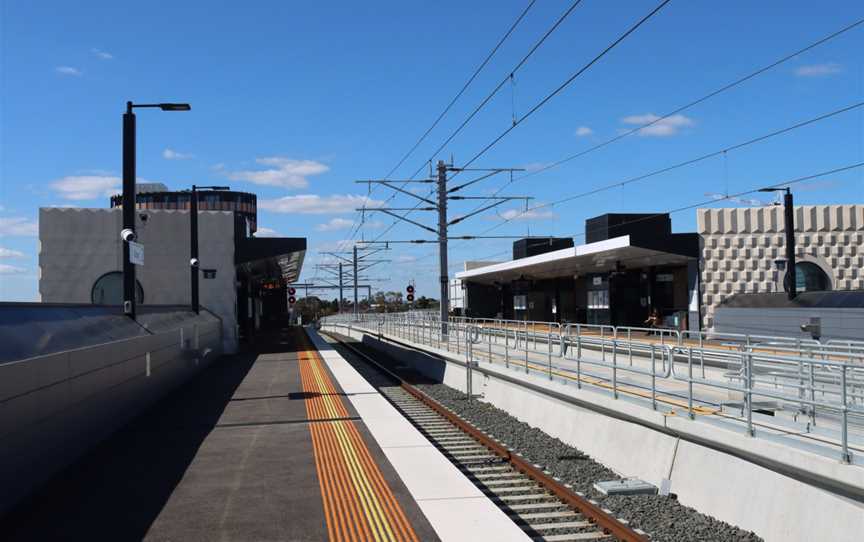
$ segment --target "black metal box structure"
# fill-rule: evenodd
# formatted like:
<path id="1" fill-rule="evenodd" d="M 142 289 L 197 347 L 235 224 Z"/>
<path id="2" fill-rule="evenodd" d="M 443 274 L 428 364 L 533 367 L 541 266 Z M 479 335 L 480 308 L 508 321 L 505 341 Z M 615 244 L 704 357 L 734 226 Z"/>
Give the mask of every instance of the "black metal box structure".
<path id="1" fill-rule="evenodd" d="M 513 242 L 513 258 L 514 260 L 537 255 L 549 252 L 573 247 L 574 243 L 572 238 L 561 238 L 548 237 L 544 238 L 525 238 Z"/>
<path id="2" fill-rule="evenodd" d="M 626 214 L 610 213 L 587 219 L 585 225 L 586 243 L 591 243 L 628 235 L 635 241 L 664 239 L 671 234 L 671 220 L 668 214 Z"/>

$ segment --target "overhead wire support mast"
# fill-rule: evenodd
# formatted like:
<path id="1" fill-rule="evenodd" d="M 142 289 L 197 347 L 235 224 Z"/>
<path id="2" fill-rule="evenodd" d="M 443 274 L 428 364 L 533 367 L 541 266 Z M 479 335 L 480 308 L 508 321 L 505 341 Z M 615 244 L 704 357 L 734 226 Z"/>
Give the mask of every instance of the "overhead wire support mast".
<path id="1" fill-rule="evenodd" d="M 447 335 L 447 322 L 449 314 L 449 298 L 448 241 L 452 239 L 468 240 L 479 238 L 475 236 L 448 237 L 448 228 L 482 212 L 512 200 L 523 200 L 527 202 L 532 197 L 522 196 L 507 196 L 495 197 L 496 201 L 478 210 L 451 220 L 448 216 L 448 200 L 482 199 L 474 196 L 452 196 L 451 193 L 498 173 L 524 170 L 516 168 L 475 169 L 471 171 L 485 171 L 490 173 L 451 189 L 447 188 L 447 173 L 451 171 L 456 172 L 467 171 L 463 168 L 458 168 L 439 159 L 437 166 L 437 202 L 392 185 L 389 180 L 365 180 L 356 182 L 382 185 L 415 198 L 429 205 L 421 210 L 436 211 L 438 215 L 437 229 L 430 226 L 395 213 L 400 208 L 364 207 L 356 210 L 363 212 L 381 212 L 435 234 L 439 248 L 440 318 L 442 323 L 442 334 Z M 372 243 L 381 243 L 388 245 L 386 241 L 381 242 L 377 240 L 370 242 L 359 241 L 354 247 L 354 253 L 361 246 Z M 419 243 L 436 242 L 430 240 L 413 240 L 408 243 Z M 420 205 L 409 210 L 420 210 Z"/>

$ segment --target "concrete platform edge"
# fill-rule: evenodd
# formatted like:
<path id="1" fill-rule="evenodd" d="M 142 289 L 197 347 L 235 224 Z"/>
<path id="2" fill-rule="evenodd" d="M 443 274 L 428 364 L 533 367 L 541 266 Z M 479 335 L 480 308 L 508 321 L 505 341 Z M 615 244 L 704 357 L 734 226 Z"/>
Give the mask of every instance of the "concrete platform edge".
<path id="1" fill-rule="evenodd" d="M 375 391 L 352 366 L 311 328 L 306 328 L 308 336 L 318 350 L 334 377 L 345 392 L 366 426 L 438 535 L 445 542 L 460 542 L 466 540 L 526 541 L 530 539 L 413 426 L 381 395 L 369 396 L 369 392 Z M 398 425 L 398 442 L 394 442 L 393 425 Z"/>

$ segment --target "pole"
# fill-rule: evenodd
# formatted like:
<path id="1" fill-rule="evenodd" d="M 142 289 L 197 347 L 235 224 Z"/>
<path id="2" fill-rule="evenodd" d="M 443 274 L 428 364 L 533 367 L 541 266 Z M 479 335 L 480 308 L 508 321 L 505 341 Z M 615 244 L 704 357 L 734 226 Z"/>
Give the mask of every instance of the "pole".
<path id="1" fill-rule="evenodd" d="M 447 323 L 449 314 L 449 300 L 448 255 L 447 238 L 448 234 L 447 211 L 447 198 L 446 177 L 447 167 L 443 160 L 439 160 L 437 167 L 438 176 L 437 180 L 438 198 L 438 232 L 439 254 L 440 305 L 440 319 L 442 323 L 442 335 L 448 335 Z"/>
<path id="2" fill-rule="evenodd" d="M 136 166 L 135 145 L 136 120 L 132 108 L 132 102 L 127 102 L 126 112 L 123 116 L 123 146 L 122 150 L 123 164 L 123 176 L 122 215 L 123 229 L 135 230 Z M 123 241 L 123 261 L 122 265 L 123 273 L 124 312 L 134 320 L 136 316 L 136 288 L 135 267 L 130 260 L 130 250 L 128 241 Z"/>
<path id="3" fill-rule="evenodd" d="M 199 266 L 192 262 L 197 262 L 199 256 L 198 235 L 198 193 L 195 185 L 193 184 L 190 199 L 190 268 L 191 290 L 191 299 L 192 309 L 196 314 L 200 314 L 199 289 Z"/>
<path id="4" fill-rule="evenodd" d="M 339 275 L 339 292 L 338 307 L 338 311 L 341 315 L 342 311 L 342 305 L 344 296 L 343 291 L 343 263 L 339 261 L 338 265 Z"/>
<path id="5" fill-rule="evenodd" d="M 793 300 L 797 295 L 796 263 L 794 227 L 794 212 L 793 195 L 788 187 L 784 196 L 784 214 L 787 267 L 785 279 L 788 299 Z"/>
<path id="6" fill-rule="evenodd" d="M 358 259 L 357 248 L 356 244 L 353 248 L 353 272 L 354 300 L 353 313 L 356 318 L 358 311 Z"/>

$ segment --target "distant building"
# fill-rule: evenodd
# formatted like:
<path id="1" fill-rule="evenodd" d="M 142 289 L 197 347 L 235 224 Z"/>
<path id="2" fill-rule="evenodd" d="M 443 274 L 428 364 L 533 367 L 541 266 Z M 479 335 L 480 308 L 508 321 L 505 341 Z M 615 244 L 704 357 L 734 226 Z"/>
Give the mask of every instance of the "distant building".
<path id="1" fill-rule="evenodd" d="M 697 228 L 701 238 L 702 252 L 700 265 L 703 324 L 704 328 L 714 328 L 714 311 L 727 297 L 741 293 L 766 293 L 783 291 L 782 281 L 785 273 L 785 245 L 783 209 L 780 205 L 754 208 L 733 208 L 701 209 L 697 210 Z M 864 290 L 864 204 L 848 205 L 817 205 L 795 206 L 796 275 L 797 291 Z"/>
<path id="2" fill-rule="evenodd" d="M 263 320 L 280 314 L 287 310 L 286 284 L 298 280 L 306 249 L 306 238 L 256 238 L 249 235 L 256 218 L 247 206 L 229 210 L 199 210 L 200 304 L 222 319 L 226 351 L 235 351 L 240 339 L 254 334 Z M 39 217 L 40 271 L 39 290 L 42 303 L 90 303 L 104 305 L 122 305 L 122 209 L 115 207 L 109 209 L 61 208 L 41 208 Z M 187 305 L 191 304 L 190 253 L 190 219 L 188 210 L 155 208 L 148 205 L 182 205 L 188 193 L 159 190 L 139 196 L 136 224 L 137 241 L 145 246 L 144 265 L 136 267 L 137 303 L 149 305 Z M 224 203 L 231 203 L 230 197 L 237 196 L 236 203 L 242 203 L 247 193 L 215 192 L 225 198 Z M 160 200 L 148 199 L 151 194 L 160 194 Z M 211 194 L 203 191 L 202 200 Z"/>
<path id="3" fill-rule="evenodd" d="M 250 235 L 257 231 L 257 195 L 250 193 L 226 190 L 228 191 L 205 191 L 198 193 L 198 205 L 199 211 L 215 210 L 220 211 L 231 211 L 247 220 Z M 187 191 L 170 191 L 163 183 L 137 183 L 136 208 L 140 210 L 189 210 L 191 193 Z M 110 208 L 122 208 L 122 193 L 110 197 Z"/>

